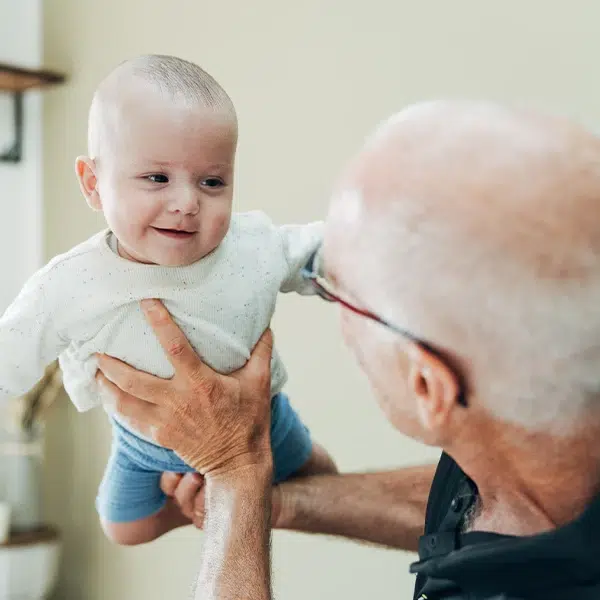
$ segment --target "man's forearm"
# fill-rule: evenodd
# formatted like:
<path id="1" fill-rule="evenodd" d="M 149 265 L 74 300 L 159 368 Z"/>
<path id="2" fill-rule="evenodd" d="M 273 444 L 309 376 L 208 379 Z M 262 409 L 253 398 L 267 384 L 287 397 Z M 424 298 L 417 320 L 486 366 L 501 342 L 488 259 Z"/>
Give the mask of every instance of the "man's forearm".
<path id="1" fill-rule="evenodd" d="M 243 473 L 207 480 L 205 491 L 206 497 L 205 538 L 201 569 L 197 584 L 195 598 L 199 600 L 271 600 L 270 567 L 270 529 L 272 473 L 266 469 L 257 471 L 253 469 Z"/>
<path id="2" fill-rule="evenodd" d="M 341 536 L 412 551 L 417 549 L 418 539 L 423 534 L 427 501 L 436 466 L 428 465 L 376 473 L 313 476 L 295 479 L 281 484 L 281 513 L 277 522 L 278 527 L 292 530 Z"/>

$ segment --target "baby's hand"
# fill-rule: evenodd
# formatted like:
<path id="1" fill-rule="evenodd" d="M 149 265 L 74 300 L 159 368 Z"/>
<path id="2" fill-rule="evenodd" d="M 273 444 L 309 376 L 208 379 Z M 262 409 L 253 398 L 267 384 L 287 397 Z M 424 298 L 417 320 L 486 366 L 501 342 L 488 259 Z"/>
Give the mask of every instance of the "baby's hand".
<path id="1" fill-rule="evenodd" d="M 204 480 L 202 476 L 196 473 L 192 473 L 182 474 L 170 472 L 164 472 L 161 478 L 160 486 L 163 493 L 173 500 L 180 510 L 184 517 L 188 519 L 199 529 L 203 528 L 205 499 L 204 494 Z"/>
<path id="2" fill-rule="evenodd" d="M 204 479 L 201 475 L 194 473 L 180 474 L 166 471 L 162 476 L 160 485 L 161 489 L 177 506 L 184 517 L 191 521 L 193 525 L 199 529 L 203 528 L 205 513 Z M 281 486 L 275 486 L 273 490 L 271 518 L 273 527 L 278 527 L 281 515 L 282 493 Z"/>

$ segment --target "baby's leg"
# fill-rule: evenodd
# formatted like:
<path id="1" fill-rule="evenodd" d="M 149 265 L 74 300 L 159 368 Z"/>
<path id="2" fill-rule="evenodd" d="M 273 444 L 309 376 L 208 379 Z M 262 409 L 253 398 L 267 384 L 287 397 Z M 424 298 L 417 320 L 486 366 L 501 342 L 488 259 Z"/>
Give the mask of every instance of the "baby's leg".
<path id="1" fill-rule="evenodd" d="M 337 468 L 333 460 L 324 448 L 317 444 L 313 444 L 308 430 L 290 404 L 287 396 L 280 392 L 272 399 L 271 422 L 271 441 L 274 463 L 274 479 L 276 483 L 284 480 L 294 475 L 337 473 Z"/>
<path id="2" fill-rule="evenodd" d="M 116 544 L 125 545 L 135 545 L 152 541 L 174 528 L 184 524 L 181 513 L 177 507 L 166 499 L 160 488 L 161 472 L 143 468 L 131 457 L 119 438 L 115 438 L 110 458 L 99 491 L 96 504 L 104 531 L 108 538 Z"/>
<path id="3" fill-rule="evenodd" d="M 138 545 L 150 542 L 162 536 L 175 528 L 190 524 L 189 520 L 183 516 L 178 506 L 170 499 L 169 499 L 161 510 L 153 515 L 136 521 L 122 523 L 109 521 L 105 519 L 101 518 L 101 524 L 106 536 L 115 544 L 129 546 L 134 545 Z"/>

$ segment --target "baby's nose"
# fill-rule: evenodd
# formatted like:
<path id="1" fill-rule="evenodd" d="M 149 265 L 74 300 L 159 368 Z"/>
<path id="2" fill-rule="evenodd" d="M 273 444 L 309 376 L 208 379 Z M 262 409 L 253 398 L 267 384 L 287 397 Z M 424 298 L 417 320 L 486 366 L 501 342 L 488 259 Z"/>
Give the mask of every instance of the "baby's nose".
<path id="1" fill-rule="evenodd" d="M 180 190 L 177 194 L 172 203 L 172 210 L 188 215 L 194 215 L 198 213 L 200 205 L 200 195 L 198 191 L 189 189 L 190 190 Z"/>

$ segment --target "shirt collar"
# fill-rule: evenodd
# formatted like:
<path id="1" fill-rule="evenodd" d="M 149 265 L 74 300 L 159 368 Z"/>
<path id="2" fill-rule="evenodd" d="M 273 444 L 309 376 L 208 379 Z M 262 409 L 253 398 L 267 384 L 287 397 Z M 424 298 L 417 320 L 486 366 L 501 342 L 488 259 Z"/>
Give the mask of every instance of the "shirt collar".
<path id="1" fill-rule="evenodd" d="M 592 585 L 596 586 L 594 598 L 600 598 L 600 494 L 593 500 L 581 516 L 563 527 L 534 536 L 521 537 L 507 536 L 481 532 L 460 534 L 460 520 L 476 497 L 476 490 L 471 481 L 464 484 L 472 488 L 469 494 L 463 484 L 456 498 L 463 498 L 461 509 L 453 517 L 451 508 L 438 533 L 427 536 L 423 536 L 421 543 L 430 544 L 433 535 L 439 536 L 431 551 L 420 552 L 421 560 L 411 566 L 411 572 L 425 575 L 426 577 L 453 582 L 462 590 L 482 594 L 513 594 L 525 597 L 532 592 L 539 593 L 540 589 L 571 591 L 579 586 L 586 590 Z"/>

